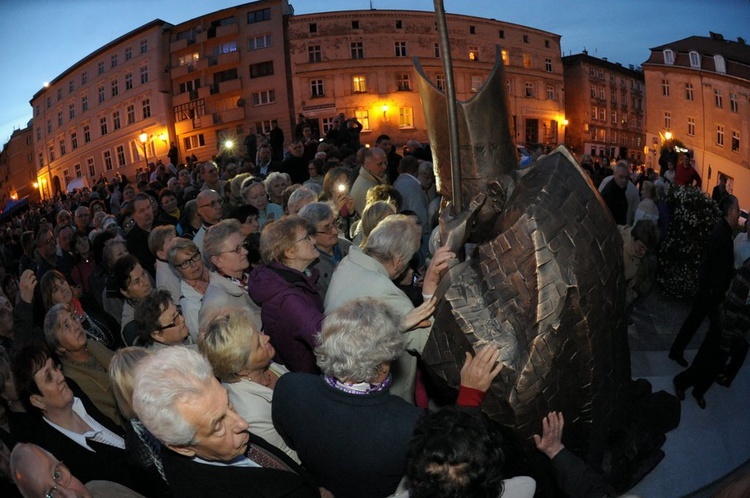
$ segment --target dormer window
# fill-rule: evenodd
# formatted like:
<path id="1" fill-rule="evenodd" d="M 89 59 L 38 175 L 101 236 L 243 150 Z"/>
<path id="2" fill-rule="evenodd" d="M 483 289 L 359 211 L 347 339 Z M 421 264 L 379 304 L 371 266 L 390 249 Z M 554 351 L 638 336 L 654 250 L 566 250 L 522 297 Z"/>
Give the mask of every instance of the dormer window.
<path id="1" fill-rule="evenodd" d="M 699 53 L 695 51 L 690 51 L 689 54 L 690 64 L 691 68 L 701 69 L 701 58 Z"/>
<path id="2" fill-rule="evenodd" d="M 726 73 L 726 69 L 724 57 L 720 55 L 714 55 L 714 63 L 716 72 L 721 73 Z"/>
<path id="3" fill-rule="evenodd" d="M 674 64 L 674 52 L 670 49 L 668 49 L 663 51 L 664 63 L 670 65 Z"/>

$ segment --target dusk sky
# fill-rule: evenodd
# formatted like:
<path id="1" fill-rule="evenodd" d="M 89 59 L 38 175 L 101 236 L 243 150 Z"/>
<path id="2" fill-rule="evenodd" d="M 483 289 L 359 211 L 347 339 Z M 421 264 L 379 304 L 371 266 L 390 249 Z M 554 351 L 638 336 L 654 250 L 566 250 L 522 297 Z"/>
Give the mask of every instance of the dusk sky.
<path id="1" fill-rule="evenodd" d="M 230 0 L 0 0 L 0 61 L 4 70 L 0 82 L 0 146 L 6 143 L 14 129 L 24 128 L 33 115 L 29 101 L 45 82 L 53 79 L 87 55 L 116 38 L 157 18 L 175 24 L 224 8 L 243 3 Z M 592 55 L 625 65 L 639 65 L 649 57 L 649 48 L 695 35 L 708 36 L 709 31 L 717 32 L 732 40 L 742 37 L 750 42 L 750 0 L 524 0 L 445 0 L 446 12 L 497 19 L 560 34 L 563 55 L 580 53 L 584 48 Z M 435 5 L 429 0 L 322 0 L 290 0 L 297 14 L 326 11 L 369 9 L 370 5 L 379 10 L 402 9 L 432 11 Z"/>

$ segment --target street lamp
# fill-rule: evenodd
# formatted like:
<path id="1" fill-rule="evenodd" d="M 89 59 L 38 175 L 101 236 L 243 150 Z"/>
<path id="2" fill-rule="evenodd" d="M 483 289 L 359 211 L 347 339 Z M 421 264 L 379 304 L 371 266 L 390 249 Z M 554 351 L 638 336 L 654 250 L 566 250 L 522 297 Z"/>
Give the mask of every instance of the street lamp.
<path id="1" fill-rule="evenodd" d="M 142 147 L 144 155 L 144 158 L 146 166 L 147 173 L 149 169 L 148 165 L 147 154 L 147 144 L 149 141 L 149 136 L 146 132 L 142 130 L 138 137 Z"/>

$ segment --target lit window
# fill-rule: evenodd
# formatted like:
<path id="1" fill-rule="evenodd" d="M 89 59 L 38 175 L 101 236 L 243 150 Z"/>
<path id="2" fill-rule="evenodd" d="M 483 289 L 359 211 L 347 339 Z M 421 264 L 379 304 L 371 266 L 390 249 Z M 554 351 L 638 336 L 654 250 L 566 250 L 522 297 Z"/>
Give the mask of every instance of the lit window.
<path id="1" fill-rule="evenodd" d="M 403 107 L 399 109 L 399 128 L 414 128 L 413 117 L 413 107 Z"/>
<path id="2" fill-rule="evenodd" d="M 532 61 L 531 54 L 529 53 L 523 53 L 523 67 L 527 69 L 531 69 L 532 65 Z"/>
<path id="3" fill-rule="evenodd" d="M 469 60 L 472 61 L 478 61 L 479 59 L 479 48 L 476 46 L 469 46 Z"/>
<path id="4" fill-rule="evenodd" d="M 501 52 L 502 59 L 505 66 L 508 66 L 509 64 L 509 58 L 508 51 L 504 49 L 502 49 Z"/>
<path id="5" fill-rule="evenodd" d="M 366 76 L 356 75 L 352 77 L 353 87 L 353 92 L 358 93 L 363 93 L 367 91 L 366 82 Z"/>
<path id="6" fill-rule="evenodd" d="M 369 110 L 355 110 L 355 116 L 364 129 L 362 130 L 370 130 L 369 114 Z"/>

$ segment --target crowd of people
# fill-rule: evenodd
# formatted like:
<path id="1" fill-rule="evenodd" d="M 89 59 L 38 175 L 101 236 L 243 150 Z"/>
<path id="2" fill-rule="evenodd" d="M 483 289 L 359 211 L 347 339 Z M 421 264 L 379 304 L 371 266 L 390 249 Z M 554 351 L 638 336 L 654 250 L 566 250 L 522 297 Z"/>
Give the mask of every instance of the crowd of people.
<path id="1" fill-rule="evenodd" d="M 177 496 L 498 497 L 531 497 L 535 491 L 534 469 L 508 471 L 504 435 L 478 410 L 484 395 L 502 368 L 495 345 L 467 353 L 455 406 L 429 411 L 429 388 L 421 376 L 419 358 L 434 320 L 436 289 L 455 255 L 447 246 L 429 248 L 440 202 L 428 147 L 410 140 L 399 155 L 387 135 L 378 136 L 371 147 L 362 147 L 358 120 L 340 115 L 322 140 L 314 139 L 312 125 L 301 115 L 285 154 L 280 148 L 278 127 L 268 140 L 253 136 L 245 142 L 247 156 L 200 161 L 193 155 L 180 164 L 174 152 L 131 180 L 121 175 L 101 180 L 91 189 L 57 194 L 8 221 L 0 232 L 0 398 L 0 455 L 0 488 L 9 496 L 63 496 L 69 489 L 83 496 Z M 626 278 L 633 298 L 646 292 L 640 259 L 657 244 L 660 209 L 652 180 L 642 181 L 640 202 L 631 199 L 629 170 L 618 163 L 611 179 L 602 180 L 602 195 L 623 234 Z M 562 444 L 563 415 L 553 412 L 540 423 L 534 446 L 552 461 L 561 490 L 570 496 L 604 497 L 613 491 Z M 742 263 L 740 283 L 732 302 L 747 299 L 748 262 Z M 727 315 L 742 323 L 742 313 L 725 303 Z M 744 339 L 739 324 L 730 346 Z"/>

